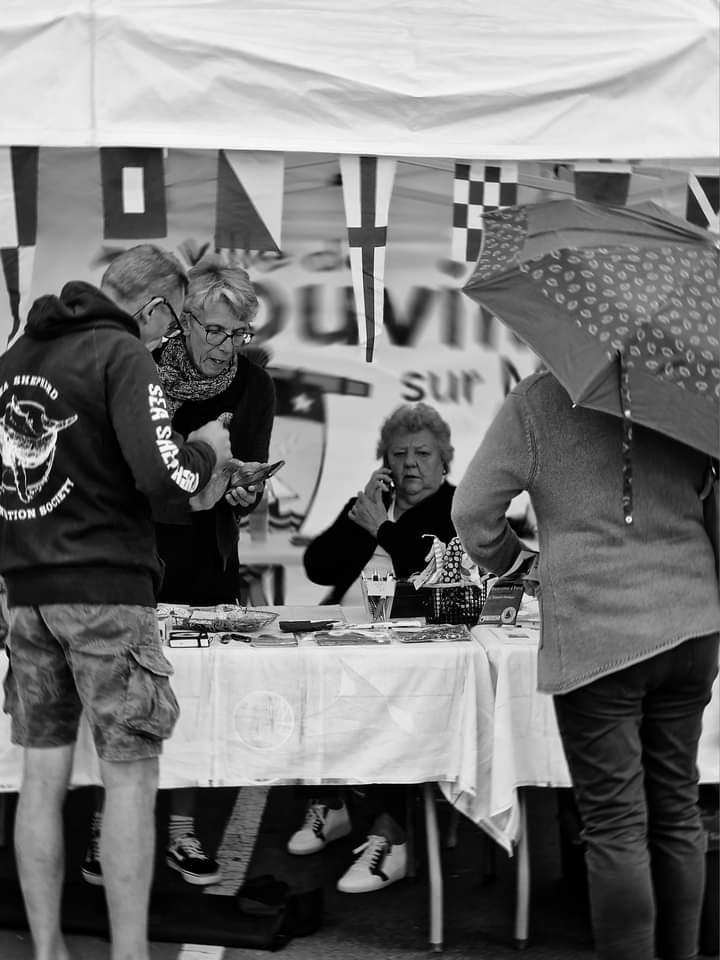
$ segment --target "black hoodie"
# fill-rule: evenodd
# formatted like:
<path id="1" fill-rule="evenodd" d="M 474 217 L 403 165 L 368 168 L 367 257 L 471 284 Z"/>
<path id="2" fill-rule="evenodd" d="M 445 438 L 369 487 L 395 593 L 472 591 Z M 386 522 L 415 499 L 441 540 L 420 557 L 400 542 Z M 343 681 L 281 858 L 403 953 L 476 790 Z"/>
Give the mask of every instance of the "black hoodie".
<path id="1" fill-rule="evenodd" d="M 59 296 L 41 296 L 32 306 L 23 335 L 0 359 L 0 449 L 2 453 L 2 483 L 0 491 L 0 571 L 7 581 L 9 605 L 76 603 L 153 605 L 162 567 L 157 556 L 149 498 L 185 501 L 206 484 L 215 464 L 214 452 L 206 443 L 185 443 L 171 428 L 164 396 L 150 352 L 141 344 L 137 322 L 94 287 L 84 282 L 67 283 Z"/>

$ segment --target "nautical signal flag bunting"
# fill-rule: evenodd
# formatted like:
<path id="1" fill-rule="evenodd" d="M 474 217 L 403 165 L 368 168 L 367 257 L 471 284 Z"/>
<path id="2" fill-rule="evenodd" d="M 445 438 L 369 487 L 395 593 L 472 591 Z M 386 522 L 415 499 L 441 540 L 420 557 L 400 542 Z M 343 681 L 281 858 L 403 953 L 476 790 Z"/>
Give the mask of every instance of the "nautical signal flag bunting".
<path id="1" fill-rule="evenodd" d="M 470 162 L 457 162 L 455 166 L 453 190 L 452 257 L 459 262 L 476 262 L 481 250 L 484 212 L 517 204 L 518 177 L 518 164 L 514 162 L 488 163 L 477 160 Z"/>
<path id="2" fill-rule="evenodd" d="M 397 161 L 391 158 L 364 156 L 340 156 L 340 166 L 347 226 L 352 280 L 356 305 L 359 340 L 366 348 L 366 361 L 372 362 L 376 337 L 383 329 L 384 275 L 389 207 Z"/>

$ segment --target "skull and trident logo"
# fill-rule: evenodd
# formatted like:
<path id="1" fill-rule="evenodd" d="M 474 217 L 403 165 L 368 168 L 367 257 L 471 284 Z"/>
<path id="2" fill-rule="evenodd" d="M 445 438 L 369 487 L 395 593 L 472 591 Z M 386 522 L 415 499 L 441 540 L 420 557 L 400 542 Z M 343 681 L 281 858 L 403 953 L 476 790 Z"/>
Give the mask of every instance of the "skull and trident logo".
<path id="1" fill-rule="evenodd" d="M 44 486 L 49 476 L 54 460 L 58 433 L 73 424 L 77 419 L 77 414 L 61 420 L 50 419 L 41 404 L 30 401 L 19 401 L 13 394 L 0 419 L 0 451 L 2 458 L 2 489 L 16 492 L 22 503 L 30 503 Z"/>

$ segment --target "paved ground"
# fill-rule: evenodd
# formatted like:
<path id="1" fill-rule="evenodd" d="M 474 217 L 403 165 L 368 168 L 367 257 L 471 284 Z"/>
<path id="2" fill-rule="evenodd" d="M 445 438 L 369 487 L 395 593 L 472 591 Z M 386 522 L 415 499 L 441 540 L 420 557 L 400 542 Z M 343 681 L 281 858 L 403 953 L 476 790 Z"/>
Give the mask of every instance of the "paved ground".
<path id="1" fill-rule="evenodd" d="M 320 876 L 325 892 L 325 920 L 321 929 L 309 937 L 290 941 L 280 952 L 288 960 L 317 960 L 323 958 L 345 960 L 414 960 L 427 956 L 428 894 L 427 878 L 421 861 L 418 879 L 403 881 L 378 894 L 349 896 L 335 892 L 334 881 L 343 872 L 357 837 L 348 837 L 322 853 Z M 485 876 L 490 848 L 483 835 L 466 820 L 460 823 L 456 848 L 442 852 L 445 890 L 445 956 L 450 960 L 508 960 L 519 955 L 512 938 L 514 891 L 514 864 L 498 848 L 495 859 L 497 877 L 489 881 Z M 589 960 L 593 956 L 584 902 L 579 886 L 563 880 L 553 791 L 532 790 L 529 805 L 532 871 L 531 941 L 526 954 L 534 960 Z M 267 951 L 184 944 L 153 943 L 153 960 L 239 960 L 268 957 Z M 28 933 L 0 930 L 0 957 L 4 960 L 33 960 Z M 104 960 L 110 955 L 107 942 L 93 937 L 70 937 L 69 942 L 74 960 Z M 439 804 L 441 828 L 446 831 L 449 810 L 443 802 Z"/>
<path id="2" fill-rule="evenodd" d="M 419 960 L 428 958 L 428 886 L 424 865 L 420 862 L 417 879 L 401 881 L 380 894 L 353 896 L 339 894 L 333 885 L 350 861 L 352 847 L 364 837 L 353 835 L 336 843 L 302 867 L 321 883 L 325 895 L 325 916 L 321 928 L 309 937 L 292 939 L 279 953 L 286 960 Z M 469 821 L 461 820 L 456 848 L 443 850 L 443 872 L 445 892 L 445 959 L 454 960 L 518 960 L 518 951 L 513 942 L 514 863 L 495 847 L 495 879 L 487 879 L 488 852 L 493 846 Z M 525 955 L 528 960 L 593 960 L 593 952 L 581 875 L 563 877 L 554 790 L 529 790 L 528 795 L 532 878 L 531 889 L 530 940 Z M 267 960 L 269 952 L 190 943 L 152 943 L 152 960 Z M 26 932 L 0 929 L 0 960 L 32 960 L 32 948 Z M 109 946 L 105 940 L 89 936 L 67 938 L 73 960 L 109 960 Z M 317 589 L 307 584 L 300 570 L 288 569 L 288 603 L 317 603 Z M 438 806 L 441 828 L 446 836 L 450 810 L 443 801 Z M 175 880 L 177 891 L 184 887 L 181 880 Z M 85 845 L 82 837 L 75 846 Z"/>

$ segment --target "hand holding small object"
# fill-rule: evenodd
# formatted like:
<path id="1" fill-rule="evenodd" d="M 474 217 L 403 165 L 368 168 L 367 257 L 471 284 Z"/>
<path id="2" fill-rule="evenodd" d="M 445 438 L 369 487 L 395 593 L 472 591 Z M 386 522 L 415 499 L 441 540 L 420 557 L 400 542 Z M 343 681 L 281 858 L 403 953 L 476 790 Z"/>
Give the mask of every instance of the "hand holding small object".
<path id="1" fill-rule="evenodd" d="M 387 467 L 382 467 L 373 471 L 364 489 L 364 493 L 370 497 L 382 496 L 382 494 L 388 492 L 392 486 L 392 478 L 390 469 Z"/>
<path id="2" fill-rule="evenodd" d="M 264 486 L 264 482 L 252 482 L 252 475 L 267 465 L 257 461 L 247 461 L 233 460 L 233 468 L 231 472 L 227 491 L 224 499 L 232 506 L 248 507 L 255 503 Z"/>
<path id="3" fill-rule="evenodd" d="M 200 511 L 212 508 L 227 491 L 231 476 L 236 464 L 241 463 L 232 457 L 217 465 L 206 486 L 189 500 L 191 510 Z"/>
<path id="4" fill-rule="evenodd" d="M 258 499 L 258 493 L 264 489 L 264 483 L 259 484 L 251 484 L 246 487 L 241 485 L 231 486 L 227 491 L 225 495 L 225 500 L 232 506 L 249 507 Z"/>
<path id="5" fill-rule="evenodd" d="M 243 486 L 247 489 L 253 482 L 254 475 L 267 466 L 267 463 L 256 461 L 247 461 L 233 460 L 233 468 L 230 475 L 230 487 L 235 488 L 239 486 Z"/>

